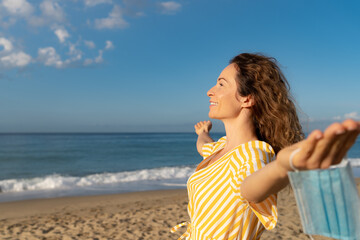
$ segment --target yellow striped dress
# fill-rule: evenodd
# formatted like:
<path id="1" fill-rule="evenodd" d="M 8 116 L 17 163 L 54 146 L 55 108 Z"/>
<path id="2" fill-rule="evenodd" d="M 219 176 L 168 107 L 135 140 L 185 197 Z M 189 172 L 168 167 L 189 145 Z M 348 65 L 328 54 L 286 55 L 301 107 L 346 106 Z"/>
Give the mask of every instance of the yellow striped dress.
<path id="1" fill-rule="evenodd" d="M 188 210 L 191 221 L 188 225 L 187 230 L 182 237 L 188 240 L 234 240 L 259 239 L 265 229 L 269 230 L 275 227 L 277 220 L 276 194 L 270 196 L 261 203 L 249 203 L 246 199 L 242 197 L 240 190 L 243 180 L 252 173 L 263 167 L 268 163 L 275 159 L 275 154 L 271 146 L 266 142 L 254 140 L 240 145 L 227 153 L 213 163 L 197 171 L 188 179 L 187 186 L 189 199 Z M 216 142 L 205 144 L 202 149 L 204 159 L 201 164 L 208 162 L 215 154 L 225 146 L 226 142 L 226 137 L 222 137 Z"/>

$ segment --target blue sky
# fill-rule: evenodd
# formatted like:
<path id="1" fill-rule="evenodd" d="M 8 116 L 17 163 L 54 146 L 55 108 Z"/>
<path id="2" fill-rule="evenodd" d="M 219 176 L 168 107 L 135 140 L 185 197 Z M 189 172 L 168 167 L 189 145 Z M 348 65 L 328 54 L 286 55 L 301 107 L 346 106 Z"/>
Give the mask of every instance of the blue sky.
<path id="1" fill-rule="evenodd" d="M 60 1 L 0 0 L 0 132 L 63 132 L 192 131 L 195 122 L 208 119 L 208 98 L 205 93 L 216 81 L 218 75 L 232 57 L 242 52 L 260 52 L 277 59 L 290 83 L 292 92 L 302 111 L 300 115 L 306 129 L 320 128 L 332 121 L 339 121 L 348 116 L 360 120 L 360 14 L 360 4 L 356 1 L 256 1 L 230 0 L 216 1 L 194 0 L 161 1 L 141 0 L 76 0 Z M 221 123 L 215 122 L 215 130 L 222 131 Z"/>

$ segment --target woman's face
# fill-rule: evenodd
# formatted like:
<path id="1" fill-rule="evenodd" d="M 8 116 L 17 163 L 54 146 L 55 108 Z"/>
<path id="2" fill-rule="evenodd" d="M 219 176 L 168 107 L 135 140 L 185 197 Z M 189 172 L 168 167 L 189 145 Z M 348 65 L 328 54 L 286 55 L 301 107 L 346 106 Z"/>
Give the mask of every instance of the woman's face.
<path id="1" fill-rule="evenodd" d="M 239 116 L 241 109 L 241 103 L 242 97 L 238 94 L 236 80 L 237 71 L 234 64 L 230 64 L 222 71 L 217 81 L 216 85 L 209 90 L 206 94 L 210 97 L 209 116 L 210 118 L 222 120 L 227 119 L 235 118 Z"/>

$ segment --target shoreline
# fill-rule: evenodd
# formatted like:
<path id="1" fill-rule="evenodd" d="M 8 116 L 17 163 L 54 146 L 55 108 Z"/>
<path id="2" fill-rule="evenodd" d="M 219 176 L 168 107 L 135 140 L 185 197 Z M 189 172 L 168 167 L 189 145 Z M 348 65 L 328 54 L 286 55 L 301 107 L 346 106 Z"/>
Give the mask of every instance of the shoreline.
<path id="1" fill-rule="evenodd" d="M 170 233 L 170 228 L 181 222 L 189 221 L 187 210 L 188 197 L 186 189 L 173 189 L 169 190 L 157 190 L 125 193 L 104 195 L 63 197 L 55 198 L 23 200 L 11 202 L 0 202 L 0 239 L 60 239 L 64 240 L 77 239 L 124 239 L 161 240 L 178 239 L 187 228 L 181 228 L 174 234 Z M 264 232 L 261 239 L 310 239 L 303 233 L 294 197 L 291 188 L 287 187 L 278 193 L 278 211 L 279 217 L 277 225 L 273 230 Z M 360 177 L 355 180 L 360 191 Z M 317 235 L 315 239 L 329 239 Z"/>
<path id="2" fill-rule="evenodd" d="M 94 173 L 89 175 L 79 176 L 70 176 L 58 174 L 54 174 L 38 177 L 11 179 L 6 179 L 0 180 L 0 203 L 18 201 L 30 199 L 54 198 L 76 196 L 82 196 L 103 195 L 143 191 L 177 189 L 186 188 L 186 184 L 187 180 L 195 170 L 196 165 L 177 165 L 175 166 L 167 166 L 141 169 L 129 171 L 106 173 L 108 172 L 98 173 Z M 350 161 L 355 178 L 360 178 L 360 158 L 355 158 Z"/>

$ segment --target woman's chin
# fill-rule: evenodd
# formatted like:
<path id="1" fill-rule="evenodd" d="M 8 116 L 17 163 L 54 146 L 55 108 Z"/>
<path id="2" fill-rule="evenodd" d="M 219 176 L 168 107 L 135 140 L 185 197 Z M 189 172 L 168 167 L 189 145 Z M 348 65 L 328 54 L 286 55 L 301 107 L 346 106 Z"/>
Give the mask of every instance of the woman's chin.
<path id="1" fill-rule="evenodd" d="M 217 115 L 210 112 L 209 113 L 208 115 L 210 119 L 220 119 L 216 116 Z"/>

